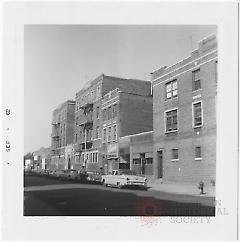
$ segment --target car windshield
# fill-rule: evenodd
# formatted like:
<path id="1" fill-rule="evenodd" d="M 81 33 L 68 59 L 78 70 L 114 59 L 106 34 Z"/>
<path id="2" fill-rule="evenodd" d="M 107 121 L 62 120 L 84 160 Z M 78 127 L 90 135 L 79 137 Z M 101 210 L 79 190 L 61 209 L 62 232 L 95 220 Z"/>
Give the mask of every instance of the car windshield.
<path id="1" fill-rule="evenodd" d="M 131 170 L 119 170 L 119 174 L 124 175 L 137 175 L 135 171 Z"/>

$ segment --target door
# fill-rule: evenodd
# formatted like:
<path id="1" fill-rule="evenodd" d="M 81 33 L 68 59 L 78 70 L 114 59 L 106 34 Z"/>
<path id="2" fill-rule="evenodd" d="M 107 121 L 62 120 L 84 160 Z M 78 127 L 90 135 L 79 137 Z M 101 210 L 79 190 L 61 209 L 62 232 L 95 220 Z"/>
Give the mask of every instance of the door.
<path id="1" fill-rule="evenodd" d="M 163 150 L 159 150 L 157 153 L 158 168 L 158 178 L 162 178 L 163 172 Z"/>

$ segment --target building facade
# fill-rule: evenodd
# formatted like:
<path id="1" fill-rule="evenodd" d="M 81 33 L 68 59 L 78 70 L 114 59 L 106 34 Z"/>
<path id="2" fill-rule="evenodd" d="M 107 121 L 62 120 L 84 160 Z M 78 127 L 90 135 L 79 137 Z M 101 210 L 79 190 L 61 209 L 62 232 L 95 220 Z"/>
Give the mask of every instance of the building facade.
<path id="1" fill-rule="evenodd" d="M 51 147 L 46 147 L 48 148 L 42 147 L 38 150 L 33 152 L 33 169 L 48 169 L 50 168 L 51 158 Z"/>
<path id="2" fill-rule="evenodd" d="M 125 136 L 119 138 L 119 149 L 120 157 L 122 153 L 123 154 L 129 158 L 129 162 L 130 170 L 136 171 L 135 172 L 139 175 L 143 175 L 149 178 L 153 178 L 153 131 L 146 131 L 148 132 L 144 132 L 131 135 Z"/>
<path id="3" fill-rule="evenodd" d="M 194 50 L 189 57 L 169 67 L 163 67 L 151 73 L 153 90 L 153 94 L 154 152 L 153 172 L 155 178 L 161 178 L 165 181 L 181 182 L 197 184 L 201 181 L 208 185 L 215 184 L 216 162 L 216 120 L 217 74 L 217 41 L 215 36 L 211 36 L 200 41 L 198 49 Z"/>
<path id="4" fill-rule="evenodd" d="M 109 76 L 103 74 L 92 81 L 88 82 L 86 86 L 76 94 L 75 126 L 74 143 L 75 141 L 75 167 L 84 166 L 88 170 L 98 170 L 104 167 L 107 161 L 107 157 L 106 146 L 103 147 L 103 136 L 104 134 L 103 125 L 106 125 L 107 120 L 105 120 L 105 112 L 103 106 L 110 107 L 110 103 L 115 100 L 107 100 L 108 96 L 114 95 L 110 92 L 117 88 L 118 88 L 116 94 L 118 95 L 118 91 L 123 91 L 141 96 L 150 96 L 151 86 L 151 82 L 132 79 L 126 79 Z M 114 116 L 119 112 L 119 108 L 115 106 L 108 109 L 109 111 L 111 108 L 111 121 L 117 120 L 118 116 Z M 118 127 L 114 126 L 111 131 L 111 133 L 117 131 Z M 114 151 L 116 144 L 111 144 L 113 147 L 108 149 Z M 139 128 L 135 129 L 139 131 Z M 118 97 L 115 98 L 116 101 Z"/>
<path id="5" fill-rule="evenodd" d="M 52 130 L 51 139 L 52 139 L 51 146 L 52 150 L 51 169 L 65 169 L 66 158 L 65 157 L 65 149 L 67 145 L 73 144 L 74 138 L 74 132 L 75 110 L 75 101 L 68 100 L 61 105 L 56 109 L 53 112 L 52 126 Z"/>
<path id="6" fill-rule="evenodd" d="M 138 95 L 138 94 L 121 91 L 117 88 L 110 92 L 105 95 L 102 100 L 103 125 L 102 126 L 102 153 L 105 158 L 104 163 L 104 171 L 110 172 L 115 169 L 130 169 L 130 147 L 124 141 L 121 137 L 127 136 L 143 132 L 150 131 L 153 129 L 152 96 L 148 95 Z"/>

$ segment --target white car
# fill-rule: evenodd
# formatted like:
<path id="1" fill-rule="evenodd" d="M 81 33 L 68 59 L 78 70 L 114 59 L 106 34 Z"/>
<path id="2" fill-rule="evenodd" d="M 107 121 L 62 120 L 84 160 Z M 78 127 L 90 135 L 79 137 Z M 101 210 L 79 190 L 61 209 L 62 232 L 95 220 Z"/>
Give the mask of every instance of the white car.
<path id="1" fill-rule="evenodd" d="M 140 176 L 136 175 L 135 171 L 124 169 L 121 170 L 114 170 L 113 169 L 112 174 L 104 175 L 102 175 L 102 184 L 105 186 L 112 186 L 116 187 L 121 188 L 125 186 L 138 186 L 142 188 L 147 189 L 147 178 Z"/>

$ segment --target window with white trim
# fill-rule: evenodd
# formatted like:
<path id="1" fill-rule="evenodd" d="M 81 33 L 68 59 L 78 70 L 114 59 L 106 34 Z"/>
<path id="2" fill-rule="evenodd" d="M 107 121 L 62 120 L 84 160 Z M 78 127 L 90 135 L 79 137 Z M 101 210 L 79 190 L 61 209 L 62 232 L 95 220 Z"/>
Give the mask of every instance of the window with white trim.
<path id="1" fill-rule="evenodd" d="M 107 110 L 105 108 L 103 111 L 103 121 L 107 120 Z"/>
<path id="2" fill-rule="evenodd" d="M 201 89 L 201 85 L 200 74 L 200 69 L 196 69 L 198 70 L 194 70 L 192 73 L 192 91 L 195 91 Z"/>
<path id="3" fill-rule="evenodd" d="M 201 102 L 197 102 L 193 104 L 193 125 L 194 127 L 198 127 L 202 126 L 202 102 L 200 101 Z"/>
<path id="4" fill-rule="evenodd" d="M 103 143 L 107 142 L 106 141 L 106 128 L 104 128 L 103 131 Z"/>
<path id="5" fill-rule="evenodd" d="M 165 84 L 166 100 L 168 100 L 174 98 L 178 96 L 178 88 L 177 81 L 176 79 L 174 80 L 169 82 Z"/>
<path id="6" fill-rule="evenodd" d="M 117 104 L 116 102 L 113 106 L 113 118 L 117 116 Z"/>
<path id="7" fill-rule="evenodd" d="M 171 150 L 172 152 L 172 160 L 178 160 L 179 158 L 178 151 L 179 150 L 175 148 Z"/>
<path id="8" fill-rule="evenodd" d="M 100 98 L 101 95 L 100 90 L 100 86 L 98 86 L 97 89 L 97 96 L 96 94 L 98 100 L 99 97 Z"/>
<path id="9" fill-rule="evenodd" d="M 110 142 L 111 140 L 111 127 L 108 127 L 108 140 L 106 141 Z"/>
<path id="10" fill-rule="evenodd" d="M 116 123 L 113 127 L 113 140 L 116 141 L 117 139 L 117 127 Z"/>
<path id="11" fill-rule="evenodd" d="M 195 149 L 195 159 L 197 160 L 198 159 L 202 159 L 201 148 L 200 146 L 196 146 Z"/>
<path id="12" fill-rule="evenodd" d="M 172 109 L 174 110 L 166 111 L 165 114 L 166 119 L 165 121 L 165 125 L 166 127 L 165 128 L 166 132 L 170 132 L 177 131 L 178 127 L 178 120 L 177 116 L 178 114 L 178 110 L 176 109 Z"/>

